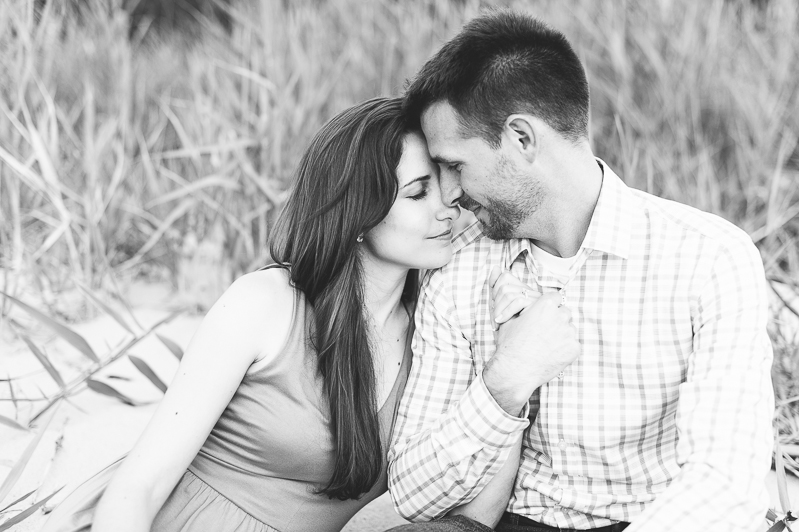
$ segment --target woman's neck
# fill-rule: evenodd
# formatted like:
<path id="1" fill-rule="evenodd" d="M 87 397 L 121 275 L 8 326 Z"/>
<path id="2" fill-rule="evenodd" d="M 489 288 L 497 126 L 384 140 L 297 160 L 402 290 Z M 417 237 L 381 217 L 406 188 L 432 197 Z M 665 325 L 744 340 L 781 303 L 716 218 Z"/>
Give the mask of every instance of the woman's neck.
<path id="1" fill-rule="evenodd" d="M 363 257 L 362 263 L 363 273 L 363 299 L 366 312 L 373 327 L 378 331 L 383 330 L 396 314 L 398 310 L 402 310 L 401 297 L 409 270 L 383 264 L 379 264 L 370 257 Z"/>

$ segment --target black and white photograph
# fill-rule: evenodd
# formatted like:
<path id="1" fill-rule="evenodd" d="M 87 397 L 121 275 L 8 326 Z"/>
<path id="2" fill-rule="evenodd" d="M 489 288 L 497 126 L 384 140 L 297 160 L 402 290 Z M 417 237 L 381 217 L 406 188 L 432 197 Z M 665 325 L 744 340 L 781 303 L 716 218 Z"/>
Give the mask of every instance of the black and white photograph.
<path id="1" fill-rule="evenodd" d="M 799 2 L 785 0 L 0 0 L 0 532 L 799 532 Z"/>

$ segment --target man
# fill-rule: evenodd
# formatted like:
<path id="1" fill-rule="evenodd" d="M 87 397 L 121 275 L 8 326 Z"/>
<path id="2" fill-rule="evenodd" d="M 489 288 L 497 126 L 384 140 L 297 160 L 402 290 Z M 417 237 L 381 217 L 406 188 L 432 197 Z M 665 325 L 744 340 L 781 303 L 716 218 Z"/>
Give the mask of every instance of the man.
<path id="1" fill-rule="evenodd" d="M 580 530 L 626 531 L 751 531 L 762 525 L 768 502 L 763 483 L 771 461 L 773 398 L 770 377 L 772 354 L 766 330 L 767 306 L 764 273 L 759 254 L 746 234 L 720 218 L 628 188 L 606 163 L 594 157 L 588 141 L 588 88 L 582 65 L 564 36 L 526 15 L 498 10 L 471 21 L 426 64 L 406 92 L 407 112 L 419 118 L 432 157 L 440 166 L 443 197 L 474 212 L 479 222 L 456 238 L 454 260 L 425 278 L 416 317 L 413 368 L 398 415 L 390 457 L 390 491 L 398 512 L 412 521 L 432 520 L 473 499 L 502 467 L 520 433 L 524 431 L 521 461 L 508 505 L 497 531 Z M 497 289 L 517 290 L 525 310 L 496 329 L 490 302 Z"/>

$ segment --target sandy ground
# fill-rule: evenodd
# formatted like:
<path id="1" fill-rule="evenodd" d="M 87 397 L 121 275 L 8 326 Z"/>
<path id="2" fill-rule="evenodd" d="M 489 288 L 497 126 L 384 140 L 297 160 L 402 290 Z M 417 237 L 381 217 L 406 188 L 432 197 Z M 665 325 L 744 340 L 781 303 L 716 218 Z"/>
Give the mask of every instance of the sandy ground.
<path id="1" fill-rule="evenodd" d="M 126 405 L 115 399 L 84 390 L 62 403 L 54 413 L 38 447 L 19 481 L 5 502 L 11 501 L 31 490 L 39 489 L 32 500 L 40 500 L 62 486 L 63 490 L 45 506 L 45 512 L 88 477 L 129 450 L 149 419 L 161 394 L 125 357 L 100 372 L 99 377 L 142 405 L 133 407 Z M 6 334 L 0 340 L 0 378 L 28 375 L 14 382 L 16 398 L 34 397 L 56 392 L 56 385 L 23 343 Z M 146 328 L 166 316 L 175 302 L 164 286 L 136 285 L 129 294 L 137 320 Z M 101 317 L 71 327 L 83 335 L 101 357 L 113 347 L 131 336 L 108 316 Z M 405 522 L 393 511 L 389 498 L 384 495 L 357 514 L 345 528 L 346 532 L 380 531 Z M 44 348 L 66 380 L 73 378 L 88 365 L 85 359 L 50 333 L 40 332 L 32 338 Z M 177 359 L 152 335 L 129 351 L 145 360 L 167 384 L 178 365 Z M 34 436 L 35 431 L 25 432 L 0 425 L 0 479 L 4 479 Z M 185 348 L 201 320 L 200 316 L 183 314 L 157 331 Z M 0 402 L 0 414 L 17 419 L 24 424 L 43 403 Z M 20 532 L 38 530 L 46 518 L 41 511 L 14 529 Z M 799 501 L 799 480 L 790 477 L 791 497 L 795 509 Z M 776 482 L 772 473 L 767 482 L 772 495 L 773 505 L 779 508 L 776 493 Z M 8 383 L 0 383 L 0 397 L 9 397 Z"/>

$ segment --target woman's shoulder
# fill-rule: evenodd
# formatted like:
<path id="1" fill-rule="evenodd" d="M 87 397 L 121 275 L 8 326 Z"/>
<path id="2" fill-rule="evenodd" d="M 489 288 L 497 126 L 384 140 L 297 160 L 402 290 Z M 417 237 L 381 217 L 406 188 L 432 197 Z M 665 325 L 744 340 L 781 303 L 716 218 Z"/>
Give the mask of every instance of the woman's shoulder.
<path id="1" fill-rule="evenodd" d="M 284 268 L 274 267 L 248 273 L 235 280 L 216 304 L 235 309 L 235 314 L 252 324 L 254 331 L 257 335 L 260 346 L 256 361 L 270 359 L 280 351 L 288 337 L 296 309 L 297 291 L 291 284 L 288 270 Z"/>
<path id="2" fill-rule="evenodd" d="M 290 275 L 287 268 L 277 267 L 264 268 L 245 274 L 235 280 L 224 294 L 229 298 L 250 302 L 255 305 L 262 303 L 269 305 L 286 301 L 290 304 L 296 292 L 290 281 Z"/>

